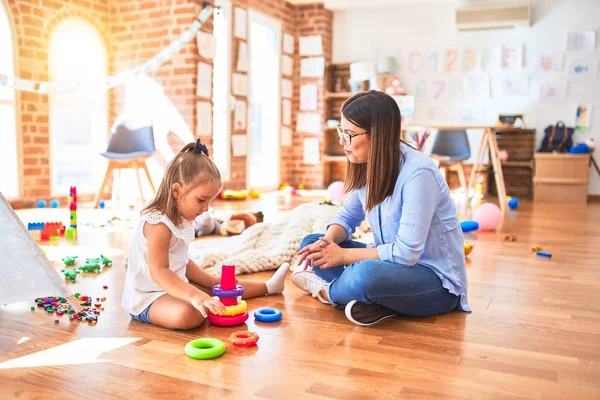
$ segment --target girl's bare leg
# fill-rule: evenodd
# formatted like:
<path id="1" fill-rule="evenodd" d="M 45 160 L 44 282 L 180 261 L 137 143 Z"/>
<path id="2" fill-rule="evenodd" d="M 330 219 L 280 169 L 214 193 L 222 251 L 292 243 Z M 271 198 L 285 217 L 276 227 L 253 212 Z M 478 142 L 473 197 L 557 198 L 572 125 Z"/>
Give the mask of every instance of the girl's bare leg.
<path id="1" fill-rule="evenodd" d="M 186 330 L 195 328 L 201 325 L 205 319 L 199 311 L 190 303 L 167 294 L 165 294 L 152 303 L 149 313 L 149 317 L 152 324 L 164 327 L 169 329 Z"/>

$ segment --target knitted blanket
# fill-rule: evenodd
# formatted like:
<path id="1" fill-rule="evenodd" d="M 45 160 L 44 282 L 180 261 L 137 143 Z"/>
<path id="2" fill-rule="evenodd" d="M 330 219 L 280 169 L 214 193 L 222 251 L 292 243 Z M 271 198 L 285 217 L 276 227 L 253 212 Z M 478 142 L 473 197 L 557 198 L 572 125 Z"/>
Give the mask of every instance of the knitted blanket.
<path id="1" fill-rule="evenodd" d="M 324 233 L 327 225 L 335 216 L 340 208 L 336 206 L 316 203 L 306 203 L 293 209 L 277 222 L 268 222 L 255 224 L 244 231 L 239 235 L 225 238 L 207 239 L 196 241 L 189 246 L 189 255 L 191 259 L 213 276 L 220 276 L 222 264 L 236 265 L 236 274 L 240 274 L 277 269 L 281 264 L 288 262 L 294 267 L 299 258 L 296 254 L 300 248 L 300 243 L 304 236 L 311 233 Z"/>

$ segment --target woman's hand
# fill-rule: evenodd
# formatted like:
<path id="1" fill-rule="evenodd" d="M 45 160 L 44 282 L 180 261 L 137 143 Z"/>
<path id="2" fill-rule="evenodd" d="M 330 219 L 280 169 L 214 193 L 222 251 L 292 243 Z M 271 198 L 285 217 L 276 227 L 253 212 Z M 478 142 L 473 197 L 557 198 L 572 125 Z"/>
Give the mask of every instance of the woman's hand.
<path id="1" fill-rule="evenodd" d="M 334 242 L 329 238 L 325 236 L 318 239 L 319 240 L 302 248 L 297 254 L 302 256 L 297 264 L 300 265 L 307 260 L 308 256 L 317 252 L 320 252 L 323 248 Z M 306 270 L 308 268 L 309 262 L 306 262 L 303 267 L 303 270 Z"/>
<path id="2" fill-rule="evenodd" d="M 209 317 L 207 311 L 216 314 L 219 312 L 225 312 L 226 308 L 216 296 L 212 297 L 208 297 L 205 293 L 204 296 L 199 295 L 195 296 L 191 299 L 191 303 L 205 318 Z"/>
<path id="3" fill-rule="evenodd" d="M 342 265 L 344 264 L 344 256 L 347 249 L 342 248 L 337 244 L 331 241 L 323 247 L 319 246 L 318 247 L 319 250 L 314 252 L 310 254 L 306 257 L 307 263 L 312 263 L 313 267 L 317 267 L 324 269 Z"/>

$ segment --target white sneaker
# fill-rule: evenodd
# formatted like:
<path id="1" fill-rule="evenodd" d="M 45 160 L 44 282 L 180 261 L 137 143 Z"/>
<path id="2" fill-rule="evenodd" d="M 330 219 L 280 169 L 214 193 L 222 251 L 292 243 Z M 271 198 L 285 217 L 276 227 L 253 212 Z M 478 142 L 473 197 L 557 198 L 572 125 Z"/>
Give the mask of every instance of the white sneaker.
<path id="1" fill-rule="evenodd" d="M 320 293 L 321 289 L 327 286 L 327 282 L 311 271 L 302 270 L 293 273 L 291 277 L 292 282 L 298 287 L 302 290 L 310 294 L 314 297 L 318 298 L 322 303 L 326 304 L 330 304 L 330 302 L 324 299 Z"/>

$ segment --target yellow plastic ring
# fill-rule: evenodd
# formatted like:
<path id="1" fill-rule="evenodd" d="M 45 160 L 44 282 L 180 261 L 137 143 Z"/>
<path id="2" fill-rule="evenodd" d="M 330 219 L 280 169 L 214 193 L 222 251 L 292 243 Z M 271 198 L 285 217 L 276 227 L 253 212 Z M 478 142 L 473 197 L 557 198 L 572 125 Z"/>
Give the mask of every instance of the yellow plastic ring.
<path id="1" fill-rule="evenodd" d="M 245 313 L 247 310 L 247 304 L 245 300 L 241 300 L 237 305 L 227 306 L 226 307 L 226 311 L 224 312 L 218 312 L 218 315 L 223 316 L 234 316 L 236 315 Z"/>

